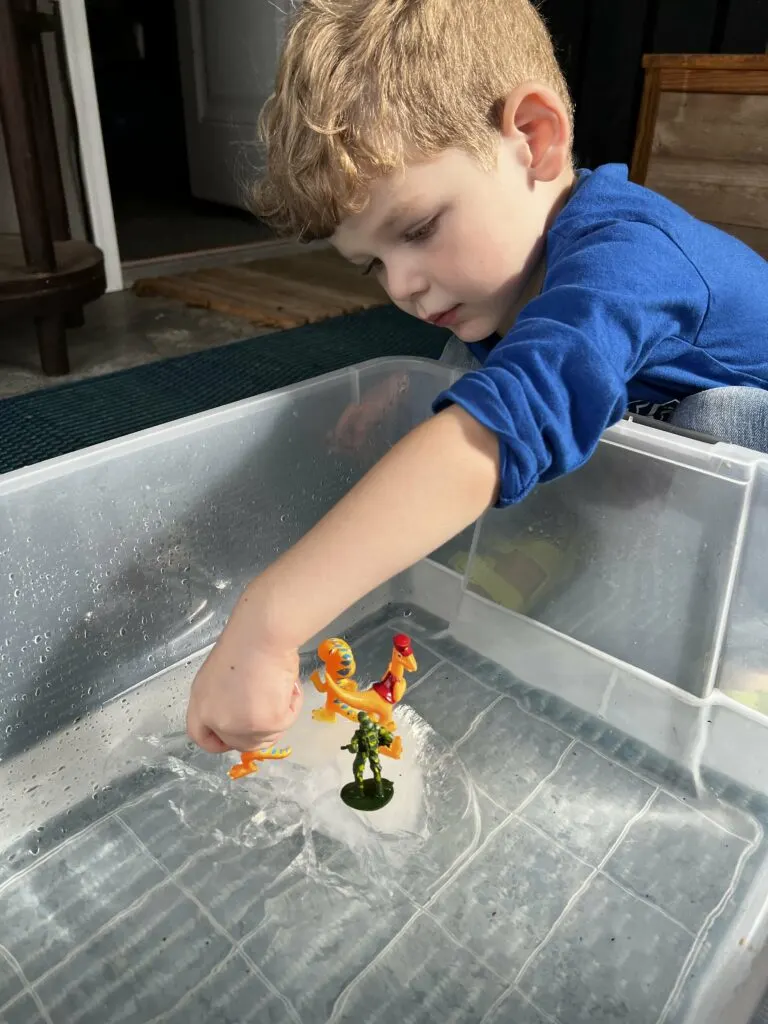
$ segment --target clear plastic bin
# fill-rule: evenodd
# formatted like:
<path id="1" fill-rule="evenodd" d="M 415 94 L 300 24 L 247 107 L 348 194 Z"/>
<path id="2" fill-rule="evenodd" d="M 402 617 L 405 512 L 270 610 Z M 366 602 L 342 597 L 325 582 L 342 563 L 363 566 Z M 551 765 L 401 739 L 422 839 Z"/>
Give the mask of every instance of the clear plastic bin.
<path id="1" fill-rule="evenodd" d="M 429 414 L 433 396 L 453 379 L 453 372 L 431 361 L 384 359 L 192 417 L 0 477 L 0 608 L 4 609 L 0 672 L 0 758 L 12 755 L 148 677 L 213 643 L 245 583 L 306 532 L 401 436 Z M 337 451 L 329 439 L 343 409 L 389 377 L 402 378 L 400 396 L 357 451 Z"/>
<path id="2" fill-rule="evenodd" d="M 246 581 L 303 533 L 405 432 L 429 414 L 431 401 L 455 376 L 446 367 L 420 360 L 380 360 L 0 477 L 0 601 L 4 624 L 0 667 L 0 1021 L 81 1024 L 376 1020 L 380 1018 L 562 1024 L 626 1019 L 651 1024 L 746 1024 L 767 983 L 765 919 L 768 902 L 768 719 L 757 710 L 768 663 L 768 579 L 762 555 L 768 530 L 768 459 L 724 445 L 711 446 L 626 422 L 608 431 L 590 465 L 477 526 L 377 591 L 328 628 L 353 643 L 362 684 L 384 671 L 395 630 L 411 634 L 419 665 L 397 715 L 407 754 L 390 766 L 397 796 L 386 812 L 365 817 L 345 809 L 336 795 L 348 772 L 349 723 L 323 727 L 305 717 L 291 737 L 295 755 L 237 786 L 227 780 L 225 759 L 197 755 L 183 740 L 183 716 L 189 683 Z M 386 379 L 396 381 L 395 399 L 362 446 L 338 451 L 330 439 L 343 409 Z M 311 643 L 302 658 L 305 674 L 317 664 Z"/>

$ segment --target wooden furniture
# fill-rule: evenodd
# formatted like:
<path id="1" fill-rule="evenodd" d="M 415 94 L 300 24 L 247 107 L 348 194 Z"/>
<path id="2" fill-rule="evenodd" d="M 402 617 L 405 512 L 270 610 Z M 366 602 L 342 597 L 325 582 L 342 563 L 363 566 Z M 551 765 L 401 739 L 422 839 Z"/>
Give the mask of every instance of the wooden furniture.
<path id="1" fill-rule="evenodd" d="M 647 55 L 643 62 L 647 74 L 631 173 L 632 180 L 665 195 L 701 219 L 714 224 L 736 236 L 768 258 L 768 55 Z"/>
<path id="2" fill-rule="evenodd" d="M 43 52 L 42 32 L 56 30 L 55 16 L 37 13 L 35 0 L 0 0 L 0 112 L 21 235 L 0 235 L 0 318 L 30 316 L 35 322 L 43 371 L 48 375 L 66 374 L 69 370 L 65 328 L 82 322 L 82 305 L 102 295 L 106 286 L 102 253 L 95 245 L 71 239 Z"/>

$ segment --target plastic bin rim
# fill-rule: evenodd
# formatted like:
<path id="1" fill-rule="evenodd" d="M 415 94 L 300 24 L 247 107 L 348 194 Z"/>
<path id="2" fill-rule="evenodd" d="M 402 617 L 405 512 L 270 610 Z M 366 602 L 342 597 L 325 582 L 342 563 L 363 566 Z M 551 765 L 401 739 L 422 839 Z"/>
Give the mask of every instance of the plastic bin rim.
<path id="1" fill-rule="evenodd" d="M 444 380 L 446 388 L 455 378 L 455 370 L 428 357 L 410 356 L 383 356 L 357 363 L 279 388 L 158 424 L 1 474 L 0 479 L 0 497 L 30 486 L 39 480 L 62 476 L 82 466 L 95 465 L 107 456 L 124 455 L 185 433 L 194 425 L 195 433 L 217 422 L 224 423 L 231 422 L 245 415 L 260 404 L 266 406 L 290 395 L 297 395 L 347 377 L 351 379 L 370 369 L 381 367 L 429 369 Z"/>

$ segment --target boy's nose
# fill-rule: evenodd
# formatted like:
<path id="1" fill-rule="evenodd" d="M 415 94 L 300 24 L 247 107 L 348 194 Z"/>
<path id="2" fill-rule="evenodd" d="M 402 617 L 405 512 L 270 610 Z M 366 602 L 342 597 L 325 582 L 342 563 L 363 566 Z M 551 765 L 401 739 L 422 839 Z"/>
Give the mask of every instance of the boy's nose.
<path id="1" fill-rule="evenodd" d="M 385 286 L 388 293 L 394 302 L 399 305 L 408 305 L 413 303 L 427 291 L 428 283 L 424 275 L 409 267 L 394 267 L 387 268 Z"/>

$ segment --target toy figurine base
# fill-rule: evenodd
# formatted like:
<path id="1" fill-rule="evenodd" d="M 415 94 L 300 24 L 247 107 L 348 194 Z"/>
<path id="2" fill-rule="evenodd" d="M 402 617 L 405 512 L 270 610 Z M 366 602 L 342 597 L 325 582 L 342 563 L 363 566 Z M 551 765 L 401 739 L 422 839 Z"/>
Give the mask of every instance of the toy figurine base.
<path id="1" fill-rule="evenodd" d="M 383 789 L 383 795 L 377 795 L 374 778 L 364 780 L 362 794 L 355 782 L 349 783 L 342 788 L 340 795 L 343 802 L 352 808 L 361 811 L 374 811 L 382 808 L 390 802 L 394 794 L 394 785 L 389 779 L 382 779 Z"/>

